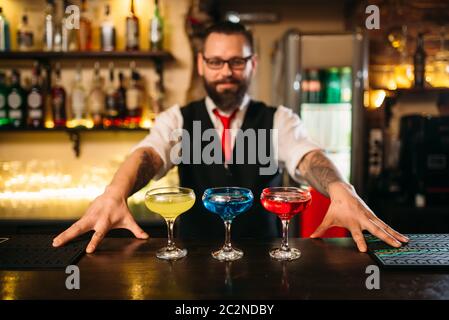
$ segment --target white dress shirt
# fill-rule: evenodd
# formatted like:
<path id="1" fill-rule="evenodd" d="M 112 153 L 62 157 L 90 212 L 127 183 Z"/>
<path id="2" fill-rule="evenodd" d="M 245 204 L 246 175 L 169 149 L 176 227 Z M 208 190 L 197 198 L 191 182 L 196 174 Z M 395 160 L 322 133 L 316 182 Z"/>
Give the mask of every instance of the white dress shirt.
<path id="1" fill-rule="evenodd" d="M 277 130 L 278 138 L 273 140 L 274 148 L 278 152 L 276 157 L 279 168 L 286 168 L 291 177 L 297 180 L 299 172 L 296 170 L 299 162 L 305 154 L 313 150 L 321 149 L 318 145 L 309 138 L 302 122 L 298 115 L 290 109 L 283 106 L 278 106 L 274 114 L 273 125 L 273 129 Z M 132 148 L 131 152 L 139 148 L 146 147 L 152 147 L 159 155 L 163 161 L 163 165 L 153 179 L 157 180 L 164 176 L 174 165 L 170 160 L 170 153 L 171 149 L 177 142 L 170 139 L 170 134 L 175 130 L 183 129 L 183 119 L 179 105 L 174 105 L 157 116 L 154 125 L 147 136 Z M 230 125 L 231 143 L 231 147 L 233 147 L 237 131 L 242 125 L 250 100 L 249 96 L 246 94 L 233 120 Z M 212 111 L 217 108 L 210 97 L 206 97 L 205 102 L 210 119 L 220 138 L 223 126 L 220 120 Z M 233 110 L 227 113 L 218 110 L 220 114 L 228 116 L 233 112 Z"/>

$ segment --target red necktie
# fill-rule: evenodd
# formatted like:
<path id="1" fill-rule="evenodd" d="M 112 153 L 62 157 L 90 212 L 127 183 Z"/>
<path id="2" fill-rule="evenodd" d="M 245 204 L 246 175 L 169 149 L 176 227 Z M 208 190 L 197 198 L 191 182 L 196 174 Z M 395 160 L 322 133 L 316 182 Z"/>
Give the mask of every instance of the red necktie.
<path id="1" fill-rule="evenodd" d="M 222 123 L 223 127 L 222 136 L 221 143 L 222 141 L 222 149 L 225 156 L 225 162 L 228 162 L 231 158 L 232 151 L 231 146 L 230 125 L 238 110 L 237 108 L 230 116 L 224 116 L 219 114 L 218 109 L 214 109 L 213 111 L 215 115 L 219 118 Z"/>

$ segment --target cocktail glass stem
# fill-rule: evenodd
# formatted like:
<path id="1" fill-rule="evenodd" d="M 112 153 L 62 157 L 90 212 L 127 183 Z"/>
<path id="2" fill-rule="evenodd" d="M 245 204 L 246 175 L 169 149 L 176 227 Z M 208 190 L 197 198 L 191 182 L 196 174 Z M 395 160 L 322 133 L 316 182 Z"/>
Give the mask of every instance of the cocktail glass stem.
<path id="1" fill-rule="evenodd" d="M 288 238 L 288 234 L 289 220 L 286 220 L 282 219 L 281 222 L 282 220 L 283 237 L 281 246 L 281 250 L 284 251 L 289 251 Z"/>
<path id="2" fill-rule="evenodd" d="M 170 251 L 175 249 L 176 248 L 175 246 L 173 233 L 174 225 L 174 220 L 172 219 L 166 219 L 167 226 L 168 232 L 168 239 L 167 250 Z"/>
<path id="3" fill-rule="evenodd" d="M 229 221 L 224 221 L 225 229 L 225 242 L 223 248 L 224 251 L 232 251 L 231 238 L 231 227 L 232 221 L 227 220 Z"/>

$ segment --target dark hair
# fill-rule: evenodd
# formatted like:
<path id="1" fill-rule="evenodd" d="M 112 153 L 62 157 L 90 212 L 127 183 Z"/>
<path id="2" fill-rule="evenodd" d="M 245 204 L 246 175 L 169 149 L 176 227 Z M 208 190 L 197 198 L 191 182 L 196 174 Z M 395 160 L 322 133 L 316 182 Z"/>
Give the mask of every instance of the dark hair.
<path id="1" fill-rule="evenodd" d="M 210 34 L 215 33 L 219 33 L 223 34 L 230 35 L 238 34 L 244 36 L 246 41 L 250 48 L 252 53 L 254 52 L 253 41 L 253 37 L 251 32 L 245 28 L 245 26 L 241 24 L 228 21 L 223 21 L 212 25 L 205 30 L 203 41 L 203 48 L 206 41 Z"/>

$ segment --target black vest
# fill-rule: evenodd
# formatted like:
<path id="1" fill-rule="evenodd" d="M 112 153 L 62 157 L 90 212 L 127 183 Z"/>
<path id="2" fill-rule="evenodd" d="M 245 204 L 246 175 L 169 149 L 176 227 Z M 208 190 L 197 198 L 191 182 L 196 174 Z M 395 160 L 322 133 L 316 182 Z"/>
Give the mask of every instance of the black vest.
<path id="1" fill-rule="evenodd" d="M 233 237 L 271 238 L 279 236 L 277 218 L 274 214 L 266 212 L 260 204 L 260 194 L 263 188 L 271 186 L 280 186 L 282 182 L 281 176 L 277 167 L 275 173 L 270 175 L 260 175 L 260 169 L 269 165 L 265 163 L 262 165 L 258 156 L 248 154 L 248 149 L 259 151 L 259 137 L 256 133 L 257 144 L 248 148 L 248 139 L 244 143 L 245 156 L 243 164 L 232 163 L 226 166 L 222 162 L 218 164 L 204 164 L 202 157 L 200 165 L 193 163 L 194 157 L 192 150 L 202 150 L 211 141 L 203 141 L 193 137 L 194 120 L 196 125 L 201 124 L 201 134 L 207 129 L 214 129 L 205 104 L 205 99 L 191 103 L 181 109 L 183 120 L 183 129 L 190 134 L 190 164 L 182 163 L 178 165 L 178 169 L 181 186 L 192 188 L 195 192 L 197 199 L 194 207 L 178 218 L 177 234 L 183 238 L 223 238 L 224 234 L 223 221 L 219 216 L 207 211 L 202 204 L 202 195 L 206 188 L 213 187 L 237 186 L 251 189 L 254 195 L 253 207 L 248 211 L 236 217 L 232 226 L 232 233 Z M 265 148 L 263 155 L 271 157 L 274 162 L 273 148 L 267 149 L 272 143 L 272 138 L 269 130 L 273 128 L 273 119 L 276 108 L 268 107 L 262 102 L 250 101 L 241 129 L 237 135 L 236 142 L 241 133 L 248 129 L 266 129 L 265 141 L 261 141 Z M 220 138 L 215 131 L 215 140 L 219 145 L 221 150 Z M 236 147 L 234 145 L 233 154 L 236 160 Z"/>

